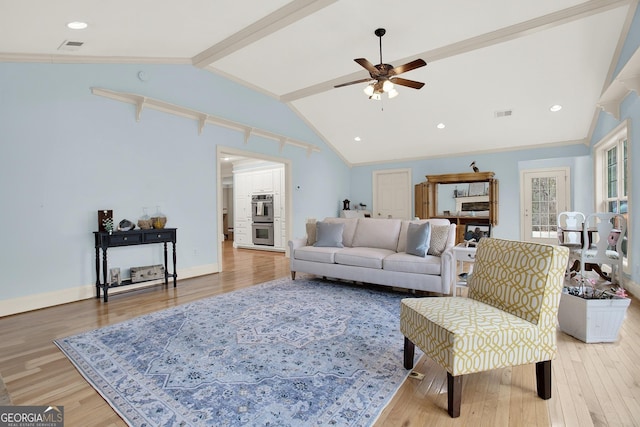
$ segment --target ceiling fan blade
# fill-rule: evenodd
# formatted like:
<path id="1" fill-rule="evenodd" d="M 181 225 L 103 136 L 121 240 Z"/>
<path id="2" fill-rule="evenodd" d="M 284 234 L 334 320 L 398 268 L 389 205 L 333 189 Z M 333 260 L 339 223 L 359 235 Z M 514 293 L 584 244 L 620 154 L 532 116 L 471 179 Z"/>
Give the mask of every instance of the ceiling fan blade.
<path id="1" fill-rule="evenodd" d="M 334 86 L 334 88 L 338 88 L 354 84 L 359 83 L 371 81 L 372 80 L 369 76 L 369 78 L 361 79 L 358 80 L 345 83 Z"/>
<path id="2" fill-rule="evenodd" d="M 389 80 L 392 82 L 392 83 L 412 88 L 417 89 L 421 89 L 424 85 L 424 83 L 416 81 L 405 79 L 399 77 L 395 77 Z"/>
<path id="3" fill-rule="evenodd" d="M 379 74 L 379 70 L 365 58 L 358 58 L 353 60 L 356 62 L 368 71 L 373 75 L 376 76 Z"/>
<path id="4" fill-rule="evenodd" d="M 402 65 L 396 67 L 391 70 L 390 75 L 396 75 L 413 70 L 414 69 L 422 67 L 427 65 L 425 61 L 421 59 L 417 59 L 415 60 L 410 62 L 406 64 Z"/>

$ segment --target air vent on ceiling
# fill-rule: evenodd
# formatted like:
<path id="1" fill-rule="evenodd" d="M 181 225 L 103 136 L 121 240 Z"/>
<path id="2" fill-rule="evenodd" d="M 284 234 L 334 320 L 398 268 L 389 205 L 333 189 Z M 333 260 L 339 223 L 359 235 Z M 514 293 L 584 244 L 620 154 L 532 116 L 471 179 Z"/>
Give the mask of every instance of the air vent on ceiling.
<path id="1" fill-rule="evenodd" d="M 501 111 L 496 111 L 495 113 L 495 117 L 498 118 L 503 117 L 507 117 L 512 116 L 513 112 L 513 110 L 505 110 Z"/>
<path id="2" fill-rule="evenodd" d="M 83 46 L 84 42 L 76 41 L 65 40 L 58 48 L 58 50 L 69 51 L 76 51 L 80 49 Z"/>

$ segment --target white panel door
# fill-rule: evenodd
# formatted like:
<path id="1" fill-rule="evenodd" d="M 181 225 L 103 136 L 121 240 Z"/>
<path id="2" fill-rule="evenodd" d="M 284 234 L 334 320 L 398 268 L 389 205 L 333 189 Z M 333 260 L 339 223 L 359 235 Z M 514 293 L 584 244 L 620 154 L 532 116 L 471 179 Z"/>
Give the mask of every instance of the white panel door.
<path id="1" fill-rule="evenodd" d="M 558 169 L 528 170 L 521 171 L 521 225 L 522 240 L 532 242 L 558 244 L 557 229 L 557 216 L 559 212 L 570 210 L 569 168 L 556 168 Z"/>
<path id="2" fill-rule="evenodd" d="M 412 188 L 411 183 L 411 169 L 398 169 L 394 170 L 373 171 L 373 204 L 372 217 L 377 218 L 389 218 L 408 219 L 412 218 L 411 211 Z"/>

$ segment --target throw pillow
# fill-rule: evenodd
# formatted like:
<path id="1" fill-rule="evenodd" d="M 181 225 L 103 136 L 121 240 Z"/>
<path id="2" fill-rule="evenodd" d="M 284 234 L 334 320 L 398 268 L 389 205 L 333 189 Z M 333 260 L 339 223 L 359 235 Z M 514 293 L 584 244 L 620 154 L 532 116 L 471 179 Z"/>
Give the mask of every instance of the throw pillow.
<path id="1" fill-rule="evenodd" d="M 316 241 L 316 222 L 307 222 L 306 225 L 307 242 L 307 246 L 313 246 Z"/>
<path id="2" fill-rule="evenodd" d="M 441 256 L 442 252 L 446 249 L 446 245 L 448 240 L 450 226 L 433 226 L 431 229 L 430 245 L 427 253 L 430 255 Z"/>
<path id="3" fill-rule="evenodd" d="M 407 233 L 406 253 L 422 257 L 425 257 L 429 248 L 431 230 L 430 223 L 419 224 L 409 223 Z"/>
<path id="4" fill-rule="evenodd" d="M 344 223 L 337 223 L 317 222 L 316 227 L 316 241 L 313 246 L 318 247 L 337 247 L 341 248 L 344 247 L 342 241 L 343 237 L 342 236 L 344 228 Z"/>

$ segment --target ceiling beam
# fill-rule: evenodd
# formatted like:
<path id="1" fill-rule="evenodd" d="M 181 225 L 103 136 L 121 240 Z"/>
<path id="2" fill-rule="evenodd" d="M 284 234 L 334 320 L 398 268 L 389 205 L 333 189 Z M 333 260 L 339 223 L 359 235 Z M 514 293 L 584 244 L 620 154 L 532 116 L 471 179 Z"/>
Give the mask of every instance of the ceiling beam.
<path id="1" fill-rule="evenodd" d="M 224 57 L 267 36 L 336 2 L 338 0 L 294 0 L 279 9 L 205 50 L 199 53 L 192 58 L 193 65 L 200 68 L 203 68 Z"/>
<path id="2" fill-rule="evenodd" d="M 590 0 L 580 4 L 529 20 L 461 41 L 394 61 L 398 63 L 405 63 L 419 58 L 423 59 L 428 63 L 444 59 L 486 47 L 498 44 L 545 30 L 619 7 L 630 4 L 633 0 Z M 366 77 L 362 70 L 285 94 L 279 97 L 282 102 L 290 102 L 333 89 L 335 85 L 360 78 Z"/>

